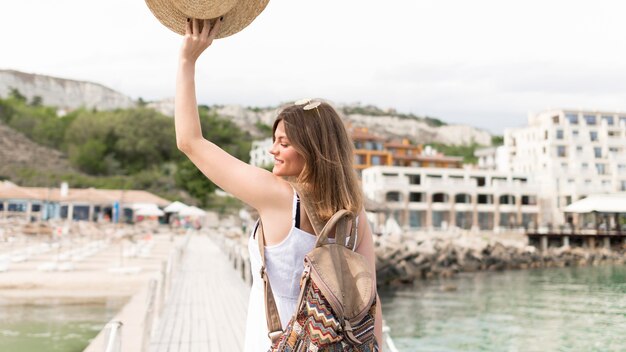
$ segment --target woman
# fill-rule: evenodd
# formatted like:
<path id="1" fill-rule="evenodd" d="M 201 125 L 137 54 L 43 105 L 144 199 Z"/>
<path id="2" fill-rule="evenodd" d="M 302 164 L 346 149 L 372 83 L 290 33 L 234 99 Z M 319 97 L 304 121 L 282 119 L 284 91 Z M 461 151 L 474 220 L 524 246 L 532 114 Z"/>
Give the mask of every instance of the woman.
<path id="1" fill-rule="evenodd" d="M 315 245 L 314 229 L 298 201 L 298 196 L 286 178 L 298 182 L 306 191 L 303 196 L 311 198 L 320 217 L 326 221 L 338 209 L 347 209 L 359 215 L 355 250 L 367 259 L 372 271 L 376 272 L 373 239 L 362 204 L 362 195 L 352 165 L 352 144 L 339 117 L 333 108 L 326 103 L 307 101 L 303 104 L 286 107 L 278 116 L 273 128 L 273 145 L 270 151 L 275 160 L 272 172 L 244 163 L 202 137 L 195 93 L 195 63 L 202 52 L 210 46 L 220 26 L 219 20 L 212 28 L 208 20 L 190 20 L 188 24 L 180 54 L 175 101 L 175 121 L 177 145 L 204 174 L 218 186 L 256 209 L 262 220 L 265 234 L 267 271 L 273 289 L 283 328 L 294 313 L 299 290 L 299 280 L 303 270 L 303 258 Z M 267 351 L 270 347 L 265 316 L 262 280 L 259 275 L 260 255 L 256 242 L 251 236 L 249 246 L 253 277 L 246 331 L 245 351 Z M 382 346 L 382 315 L 378 303 L 375 333 L 378 344 Z"/>

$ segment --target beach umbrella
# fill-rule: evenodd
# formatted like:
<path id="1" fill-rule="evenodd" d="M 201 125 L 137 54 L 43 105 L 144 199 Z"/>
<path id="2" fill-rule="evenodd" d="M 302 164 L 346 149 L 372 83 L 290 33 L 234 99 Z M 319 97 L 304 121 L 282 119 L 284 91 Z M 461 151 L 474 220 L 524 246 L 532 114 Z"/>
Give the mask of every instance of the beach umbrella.
<path id="1" fill-rule="evenodd" d="M 164 208 L 164 211 L 167 213 L 177 213 L 188 206 L 181 202 L 177 201 L 175 201 Z"/>
<path id="2" fill-rule="evenodd" d="M 161 210 L 155 205 L 151 205 L 153 206 L 145 206 L 137 208 L 136 209 L 134 213 L 137 216 L 163 216 L 165 213 Z"/>
<path id="3" fill-rule="evenodd" d="M 177 213 L 181 216 L 196 216 L 201 217 L 206 215 L 205 211 L 194 206 L 189 206 L 181 210 Z"/>

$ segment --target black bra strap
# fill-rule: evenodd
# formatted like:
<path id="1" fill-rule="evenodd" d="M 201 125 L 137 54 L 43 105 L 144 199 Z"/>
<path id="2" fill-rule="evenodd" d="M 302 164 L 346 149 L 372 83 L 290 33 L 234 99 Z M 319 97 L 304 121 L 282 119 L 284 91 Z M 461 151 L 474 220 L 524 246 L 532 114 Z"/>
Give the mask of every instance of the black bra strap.
<path id="1" fill-rule="evenodd" d="M 297 201 L 296 207 L 295 222 L 295 226 L 296 228 L 300 228 L 300 199 L 299 195 L 296 194 L 296 203 Z"/>

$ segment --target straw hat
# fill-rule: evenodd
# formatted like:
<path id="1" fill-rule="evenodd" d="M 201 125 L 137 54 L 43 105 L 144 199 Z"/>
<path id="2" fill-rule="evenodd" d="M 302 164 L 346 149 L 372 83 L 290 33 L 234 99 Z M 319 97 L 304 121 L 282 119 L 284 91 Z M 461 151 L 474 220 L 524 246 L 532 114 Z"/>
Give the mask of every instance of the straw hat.
<path id="1" fill-rule="evenodd" d="M 145 0 L 147 5 L 156 18 L 164 25 L 173 31 L 184 36 L 187 22 L 187 18 L 208 19 L 216 19 L 223 16 L 223 21 L 219 33 L 217 33 L 216 38 L 224 38 L 240 31 L 251 23 L 263 10 L 266 6 L 269 0 Z"/>

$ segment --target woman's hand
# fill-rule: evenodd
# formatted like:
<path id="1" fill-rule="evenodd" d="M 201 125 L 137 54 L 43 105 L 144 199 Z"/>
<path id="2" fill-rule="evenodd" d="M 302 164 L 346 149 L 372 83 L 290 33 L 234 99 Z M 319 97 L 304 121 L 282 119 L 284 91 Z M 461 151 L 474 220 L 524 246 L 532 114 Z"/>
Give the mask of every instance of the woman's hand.
<path id="1" fill-rule="evenodd" d="M 221 17 L 220 19 L 216 19 L 214 24 L 211 28 L 210 20 L 191 19 L 187 22 L 186 31 L 180 53 L 180 60 L 195 63 L 198 58 L 211 44 L 218 32 L 221 24 Z"/>

